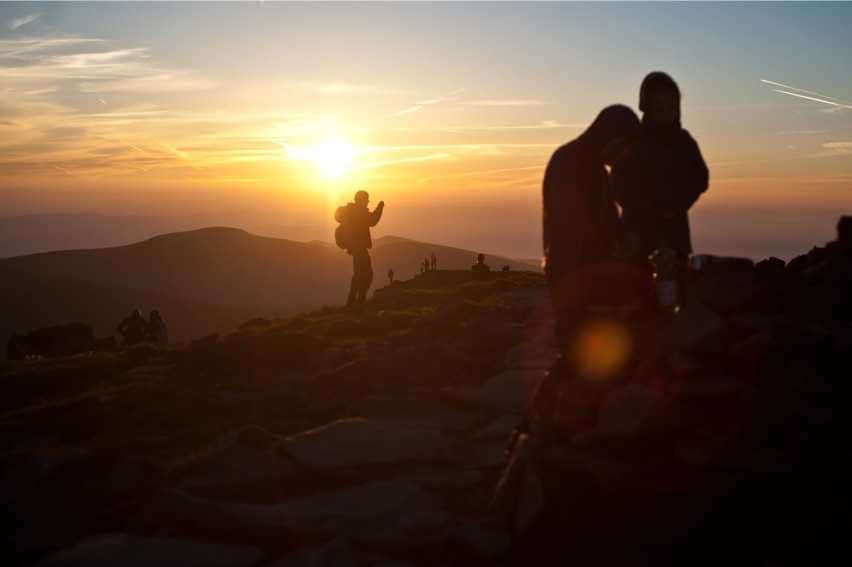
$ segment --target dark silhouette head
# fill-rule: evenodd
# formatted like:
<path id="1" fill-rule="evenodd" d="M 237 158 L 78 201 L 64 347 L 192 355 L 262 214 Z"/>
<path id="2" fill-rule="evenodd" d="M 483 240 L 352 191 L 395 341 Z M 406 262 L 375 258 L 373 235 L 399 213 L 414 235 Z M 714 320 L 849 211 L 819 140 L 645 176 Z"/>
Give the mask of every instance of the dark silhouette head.
<path id="1" fill-rule="evenodd" d="M 594 154 L 600 156 L 604 163 L 611 164 L 620 152 L 633 140 L 639 137 L 641 129 L 640 121 L 634 112 L 625 105 L 612 105 L 603 109 L 585 132 L 580 137 L 586 147 Z"/>
<path id="2" fill-rule="evenodd" d="M 484 261 L 484 254 L 480 253 L 479 253 L 477 257 L 477 262 L 479 263 L 483 263 Z"/>
<path id="3" fill-rule="evenodd" d="M 655 125 L 680 126 L 680 100 L 681 94 L 677 83 L 666 73 L 656 71 L 647 75 L 640 85 L 639 108 L 643 113 L 643 122 Z"/>
<path id="4" fill-rule="evenodd" d="M 360 190 L 356 192 L 354 199 L 355 204 L 360 205 L 366 207 L 369 202 L 369 195 L 365 190 Z"/>

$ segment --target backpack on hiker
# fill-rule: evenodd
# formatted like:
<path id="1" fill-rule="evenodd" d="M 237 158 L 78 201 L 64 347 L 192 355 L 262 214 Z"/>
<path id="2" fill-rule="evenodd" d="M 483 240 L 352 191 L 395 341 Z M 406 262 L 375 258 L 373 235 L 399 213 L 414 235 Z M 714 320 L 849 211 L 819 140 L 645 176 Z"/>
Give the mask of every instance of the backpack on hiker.
<path id="1" fill-rule="evenodd" d="M 334 216 L 335 220 L 339 223 L 335 230 L 334 236 L 336 245 L 341 249 L 345 249 L 349 248 L 351 239 L 350 238 L 351 226 L 349 222 L 351 203 L 344 206 L 341 206 L 336 209 Z"/>

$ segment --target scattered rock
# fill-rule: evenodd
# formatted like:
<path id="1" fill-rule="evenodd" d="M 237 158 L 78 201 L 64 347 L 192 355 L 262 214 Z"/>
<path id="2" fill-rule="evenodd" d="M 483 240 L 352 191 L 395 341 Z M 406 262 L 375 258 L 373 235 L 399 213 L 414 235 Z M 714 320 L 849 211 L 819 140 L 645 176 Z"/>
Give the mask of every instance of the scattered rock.
<path id="1" fill-rule="evenodd" d="M 325 470 L 358 467 L 388 466 L 430 462 L 456 462 L 460 459 L 453 449 L 454 438 L 436 429 L 419 426 L 404 426 L 389 428 L 379 421 L 356 418 L 337 420 L 319 428 L 288 437 L 279 442 L 278 447 L 310 469 Z"/>
<path id="2" fill-rule="evenodd" d="M 520 413 L 531 398 L 533 390 L 540 379 L 542 372 L 537 370 L 510 370 L 501 373 L 479 387 L 462 386 L 445 390 L 444 393 L 449 400 L 453 400 L 476 409 L 504 413 Z"/>
<path id="3" fill-rule="evenodd" d="M 88 537 L 70 548 L 59 551 L 36 563 L 40 567 L 112 567 L 118 565 L 126 567 L 149 567 L 153 565 L 160 567 L 181 567 L 192 565 L 234 567 L 255 565 L 265 555 L 262 551 L 249 547 L 214 543 L 177 538 L 147 537 L 123 533 L 106 533 Z"/>
<path id="4" fill-rule="evenodd" d="M 228 499 L 236 501 L 261 501 L 280 500 L 292 494 L 307 482 L 304 472 L 293 462 L 271 451 L 267 451 L 236 445 L 218 450 L 202 463 L 196 466 L 194 472 L 185 474 L 177 488 L 192 494 L 217 499 Z"/>

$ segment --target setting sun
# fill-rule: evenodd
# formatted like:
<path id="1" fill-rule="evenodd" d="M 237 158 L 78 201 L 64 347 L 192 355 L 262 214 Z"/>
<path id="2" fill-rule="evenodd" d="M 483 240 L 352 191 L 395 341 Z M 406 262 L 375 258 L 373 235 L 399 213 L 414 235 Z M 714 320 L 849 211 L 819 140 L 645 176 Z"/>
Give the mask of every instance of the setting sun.
<path id="1" fill-rule="evenodd" d="M 320 170 L 325 178 L 334 179 L 339 179 L 352 168 L 357 151 L 353 146 L 340 137 L 335 136 L 326 138 L 317 144 L 305 147 L 291 149 L 290 156 L 297 159 L 309 160 Z"/>

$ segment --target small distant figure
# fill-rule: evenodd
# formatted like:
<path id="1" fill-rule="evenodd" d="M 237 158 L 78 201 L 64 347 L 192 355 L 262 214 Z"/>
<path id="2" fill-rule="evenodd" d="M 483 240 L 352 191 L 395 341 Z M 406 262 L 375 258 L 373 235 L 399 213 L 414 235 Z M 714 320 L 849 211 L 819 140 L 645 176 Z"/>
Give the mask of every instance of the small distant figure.
<path id="1" fill-rule="evenodd" d="M 368 251 L 372 246 L 370 228 L 376 226 L 381 219 L 384 207 L 384 200 L 379 203 L 374 211 L 368 210 L 369 195 L 366 191 L 360 190 L 354 195 L 354 201 L 338 208 L 335 213 L 335 220 L 341 224 L 342 230 L 345 234 L 343 241 L 348 254 L 353 257 L 353 276 L 350 283 L 350 289 L 346 304 L 347 309 L 363 305 L 368 291 L 372 283 L 373 275 L 371 260 Z"/>
<path id="2" fill-rule="evenodd" d="M 430 269 L 430 261 L 428 257 L 424 259 L 423 263 L 424 269 L 424 273 L 429 271 Z"/>
<path id="3" fill-rule="evenodd" d="M 143 316 L 140 308 L 135 308 L 129 316 L 122 320 L 116 328 L 117 332 L 122 336 L 121 344 L 136 344 L 142 342 L 145 338 L 146 321 Z"/>
<path id="4" fill-rule="evenodd" d="M 161 316 L 158 310 L 152 310 L 150 314 L 149 319 L 145 327 L 145 338 L 148 342 L 157 343 L 164 343 L 168 342 L 168 332 L 166 324 L 164 320 Z"/>
<path id="5" fill-rule="evenodd" d="M 508 273 L 510 270 L 510 269 L 509 265 L 504 265 L 502 269 L 502 270 L 504 273 Z"/>
<path id="6" fill-rule="evenodd" d="M 477 261 L 471 267 L 471 274 L 474 279 L 480 281 L 486 281 L 489 277 L 490 271 L 490 267 L 484 263 L 484 254 L 480 253 L 477 257 Z"/>
<path id="7" fill-rule="evenodd" d="M 389 269 L 387 276 L 389 281 L 389 285 L 393 283 L 394 273 L 393 269 Z"/>
<path id="8" fill-rule="evenodd" d="M 437 261 L 435 253 L 433 252 L 430 257 L 431 263 L 431 269 L 436 271 L 437 267 Z"/>

